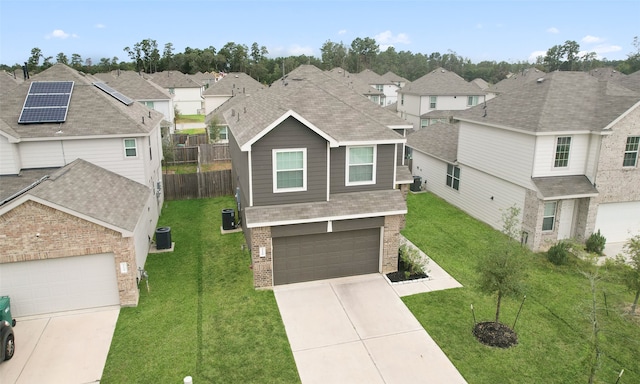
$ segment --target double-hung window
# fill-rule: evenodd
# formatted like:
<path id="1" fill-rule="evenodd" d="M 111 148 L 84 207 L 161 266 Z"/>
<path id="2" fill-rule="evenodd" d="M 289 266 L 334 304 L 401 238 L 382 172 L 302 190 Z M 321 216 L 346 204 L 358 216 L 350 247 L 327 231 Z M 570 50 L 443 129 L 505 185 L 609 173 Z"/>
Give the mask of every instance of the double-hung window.
<path id="1" fill-rule="evenodd" d="M 382 84 L 376 84 L 375 86 L 376 90 L 380 91 L 381 92 L 383 91 L 384 87 L 384 85 Z"/>
<path id="2" fill-rule="evenodd" d="M 555 168 L 566 167 L 568 166 L 569 156 L 570 151 L 571 137 L 557 137 L 554 165 Z"/>
<path id="3" fill-rule="evenodd" d="M 437 96 L 430 96 L 430 107 L 431 109 L 435 109 L 437 104 Z"/>
<path id="4" fill-rule="evenodd" d="M 623 167 L 635 167 L 637 164 L 640 142 L 640 136 L 631 136 L 627 138 L 624 155 Z"/>
<path id="5" fill-rule="evenodd" d="M 467 105 L 470 106 L 476 106 L 478 103 L 479 96 L 468 96 L 468 100 Z"/>
<path id="6" fill-rule="evenodd" d="M 551 202 L 546 202 L 544 205 L 544 210 L 542 230 L 545 231 L 553 231 L 555 222 L 555 218 L 556 212 L 557 202 L 553 201 Z"/>
<path id="7" fill-rule="evenodd" d="M 133 158 L 137 157 L 137 145 L 135 137 L 130 139 L 124 139 L 124 149 L 125 157 L 128 158 Z"/>
<path id="8" fill-rule="evenodd" d="M 347 147 L 346 185 L 358 185 L 375 184 L 376 166 L 376 146 L 356 146 L 354 147 Z"/>
<path id="9" fill-rule="evenodd" d="M 305 148 L 300 149 L 275 149 L 272 151 L 273 161 L 273 193 L 287 192 L 306 191 L 307 167 L 307 153 Z"/>
<path id="10" fill-rule="evenodd" d="M 225 125 L 225 127 L 222 127 L 219 132 L 219 139 L 222 140 L 228 140 L 228 129 Z"/>
<path id="11" fill-rule="evenodd" d="M 447 171 L 446 184 L 447 186 L 456 190 L 459 190 L 460 180 L 460 168 L 451 164 L 447 164 Z"/>

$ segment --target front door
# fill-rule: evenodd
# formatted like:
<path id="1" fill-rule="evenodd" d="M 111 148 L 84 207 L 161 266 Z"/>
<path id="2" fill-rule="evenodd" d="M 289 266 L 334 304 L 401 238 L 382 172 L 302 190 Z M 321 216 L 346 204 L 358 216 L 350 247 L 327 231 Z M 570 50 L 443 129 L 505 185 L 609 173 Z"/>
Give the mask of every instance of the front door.
<path id="1" fill-rule="evenodd" d="M 562 200 L 561 205 L 561 209 L 559 221 L 558 234 L 558 240 L 567 239 L 573 237 L 573 231 L 575 200 Z"/>

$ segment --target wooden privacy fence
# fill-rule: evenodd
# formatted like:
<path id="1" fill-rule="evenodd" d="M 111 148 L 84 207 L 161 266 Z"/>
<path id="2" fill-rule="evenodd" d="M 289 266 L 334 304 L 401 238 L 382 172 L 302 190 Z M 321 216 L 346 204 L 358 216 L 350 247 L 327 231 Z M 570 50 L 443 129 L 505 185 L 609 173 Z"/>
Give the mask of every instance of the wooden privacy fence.
<path id="1" fill-rule="evenodd" d="M 230 170 L 185 174 L 163 174 L 164 195 L 166 200 L 178 200 L 202 198 L 215 197 L 232 195 L 236 192 L 233 189 L 233 182 Z"/>
<path id="2" fill-rule="evenodd" d="M 224 161 L 232 159 L 229 152 L 229 144 L 199 144 L 200 152 L 200 159 L 201 163 L 206 164 L 212 163 L 216 161 Z"/>

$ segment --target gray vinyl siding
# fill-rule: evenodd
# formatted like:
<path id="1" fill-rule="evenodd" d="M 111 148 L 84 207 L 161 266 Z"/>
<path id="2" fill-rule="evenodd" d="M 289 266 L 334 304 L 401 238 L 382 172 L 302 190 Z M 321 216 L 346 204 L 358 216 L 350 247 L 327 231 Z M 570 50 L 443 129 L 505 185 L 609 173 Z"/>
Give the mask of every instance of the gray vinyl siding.
<path id="1" fill-rule="evenodd" d="M 347 186 L 345 181 L 346 163 L 346 151 L 345 147 L 331 148 L 331 193 L 341 193 L 377 190 L 393 189 L 394 185 L 394 158 L 396 155 L 395 148 L 395 144 L 382 144 L 377 146 L 376 175 L 376 184 L 367 185 Z"/>
<path id="2" fill-rule="evenodd" d="M 295 119 L 290 117 L 272 130 L 254 144 L 252 150 L 253 205 L 257 206 L 326 201 L 327 144 L 326 140 Z M 273 186 L 272 149 L 286 149 L 289 148 L 307 148 L 307 186 L 306 191 L 296 192 L 273 193 Z"/>
<path id="3" fill-rule="evenodd" d="M 250 247 L 250 233 L 244 225 L 245 224 L 244 215 L 244 207 L 249 206 L 249 181 L 248 158 L 248 153 L 241 151 L 231 131 L 229 134 L 229 148 L 233 166 L 232 167 L 232 176 L 234 189 L 240 188 L 240 198 L 241 206 L 238 215 L 241 224 L 244 230 L 246 240 Z"/>

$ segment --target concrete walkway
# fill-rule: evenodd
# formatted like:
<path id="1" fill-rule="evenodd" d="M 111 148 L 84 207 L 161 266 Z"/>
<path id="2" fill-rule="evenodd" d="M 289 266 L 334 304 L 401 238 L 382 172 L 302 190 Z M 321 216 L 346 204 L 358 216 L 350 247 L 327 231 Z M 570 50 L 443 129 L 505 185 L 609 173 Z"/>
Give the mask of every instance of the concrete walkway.
<path id="1" fill-rule="evenodd" d="M 430 262 L 428 268 L 433 275 L 432 279 L 420 282 L 392 285 L 382 274 L 374 274 L 278 286 L 274 288 L 275 295 L 298 369 L 303 384 L 360 383 L 446 383 L 451 384 L 467 383 L 446 356 L 400 299 L 403 295 L 461 286 L 434 263 Z"/>

